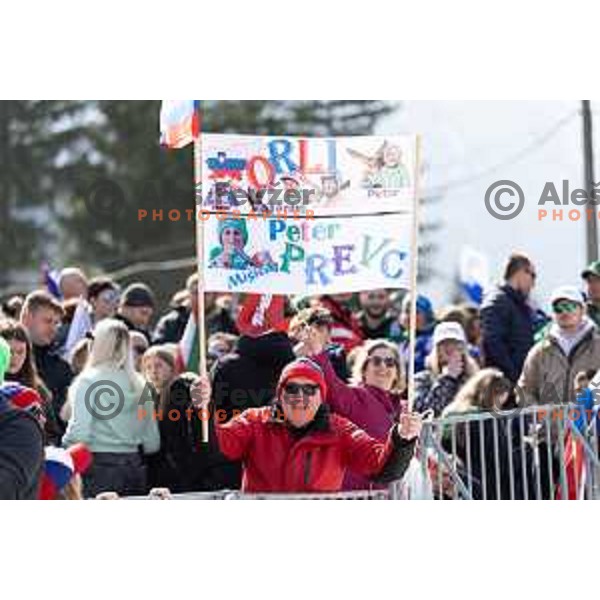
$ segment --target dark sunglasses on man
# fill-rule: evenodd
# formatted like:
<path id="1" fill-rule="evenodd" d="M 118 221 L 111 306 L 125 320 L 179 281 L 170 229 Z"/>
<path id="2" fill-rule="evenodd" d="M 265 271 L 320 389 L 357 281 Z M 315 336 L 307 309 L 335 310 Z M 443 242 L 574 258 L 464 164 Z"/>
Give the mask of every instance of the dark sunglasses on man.
<path id="1" fill-rule="evenodd" d="M 573 313 L 576 312 L 580 305 L 573 301 L 565 300 L 561 300 L 553 303 L 553 311 L 557 314 Z"/>
<path id="2" fill-rule="evenodd" d="M 383 302 L 388 299 L 388 295 L 384 293 L 379 293 L 373 292 L 367 294 L 367 299 L 370 301 L 379 301 Z"/>
<path id="3" fill-rule="evenodd" d="M 319 386 L 316 384 L 309 384 L 311 383 L 302 384 L 291 382 L 283 386 L 283 391 L 286 396 L 297 397 L 301 395 L 304 397 L 309 397 L 314 396 L 319 389 Z"/>

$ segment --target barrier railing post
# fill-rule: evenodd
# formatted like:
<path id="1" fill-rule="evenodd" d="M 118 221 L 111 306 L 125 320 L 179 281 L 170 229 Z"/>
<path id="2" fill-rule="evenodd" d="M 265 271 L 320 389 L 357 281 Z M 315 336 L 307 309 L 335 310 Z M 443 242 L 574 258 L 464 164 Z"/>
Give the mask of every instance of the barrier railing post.
<path id="1" fill-rule="evenodd" d="M 514 470 L 513 455 L 513 446 L 512 442 L 513 428 L 513 419 L 509 417 L 507 424 L 506 432 L 508 449 L 508 461 L 509 479 L 510 499 L 513 500 L 515 499 Z"/>
<path id="2" fill-rule="evenodd" d="M 486 464 L 485 441 L 485 432 L 484 421 L 480 419 L 479 424 L 480 452 L 481 475 L 481 479 L 482 499 L 485 500 L 487 499 L 487 481 Z"/>
<path id="3" fill-rule="evenodd" d="M 501 498 L 501 480 L 499 447 L 498 434 L 498 420 L 494 416 L 493 423 L 494 447 L 494 451 L 496 484 L 496 498 L 499 499 Z"/>
<path id="4" fill-rule="evenodd" d="M 535 481 L 536 499 L 538 500 L 542 499 L 541 474 L 540 442 L 534 430 L 533 441 L 533 466 L 535 473 Z M 533 424 L 534 429 L 537 428 L 539 413 L 537 407 L 534 413 Z"/>
<path id="5" fill-rule="evenodd" d="M 557 419 L 558 425 L 558 441 L 557 446 L 559 465 L 559 472 L 561 492 L 561 499 L 566 500 L 568 499 L 568 495 L 566 471 L 564 448 L 565 435 L 563 417 L 564 419 L 564 414 L 561 409 L 561 414 L 559 414 Z"/>
<path id="6" fill-rule="evenodd" d="M 520 445 L 521 463 L 521 475 L 522 473 L 521 482 L 522 492 L 525 500 L 529 499 L 528 481 L 529 481 L 526 462 L 525 435 L 526 436 L 524 415 L 522 412 L 519 416 Z"/>
<path id="7" fill-rule="evenodd" d="M 548 486 L 548 499 L 555 499 L 554 488 L 553 474 L 554 472 L 554 455 L 552 451 L 551 434 L 551 421 L 549 412 L 547 412 L 545 416 L 545 430 L 547 453 L 547 464 Z"/>
<path id="8" fill-rule="evenodd" d="M 451 443 L 453 463 L 452 465 L 455 473 L 457 470 L 458 463 L 457 460 L 457 452 L 456 429 L 456 424 L 452 422 L 451 427 Z M 454 500 L 458 495 L 458 488 L 456 482 L 454 482 Z"/>
<path id="9" fill-rule="evenodd" d="M 470 497 L 474 496 L 473 495 L 472 468 L 472 462 L 470 432 L 470 421 L 463 424 L 465 432 L 466 454 L 466 463 L 468 483 L 468 488 Z"/>

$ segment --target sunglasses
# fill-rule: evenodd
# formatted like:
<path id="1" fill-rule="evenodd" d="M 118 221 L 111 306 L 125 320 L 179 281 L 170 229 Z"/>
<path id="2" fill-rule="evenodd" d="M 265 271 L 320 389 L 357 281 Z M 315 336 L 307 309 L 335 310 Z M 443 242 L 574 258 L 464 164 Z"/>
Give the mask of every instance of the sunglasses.
<path id="1" fill-rule="evenodd" d="M 120 294 L 116 291 L 108 290 L 108 291 L 101 293 L 98 297 L 103 300 L 109 303 L 114 304 L 118 303 L 120 299 Z"/>
<path id="2" fill-rule="evenodd" d="M 370 300 L 378 300 L 383 301 L 387 299 L 388 298 L 387 294 L 383 294 L 371 293 L 367 295 L 367 299 Z"/>
<path id="3" fill-rule="evenodd" d="M 309 384 L 287 383 L 283 389 L 284 393 L 289 396 L 299 396 L 301 395 L 305 397 L 314 396 L 319 389 L 319 386 L 315 384 Z"/>
<path id="4" fill-rule="evenodd" d="M 388 357 L 373 356 L 368 359 L 375 367 L 379 367 L 384 365 L 388 368 L 391 368 L 397 366 L 397 362 L 394 358 Z"/>
<path id="5" fill-rule="evenodd" d="M 554 304 L 553 307 L 554 312 L 557 314 L 573 313 L 577 311 L 579 304 L 575 302 L 571 301 L 559 301 Z"/>

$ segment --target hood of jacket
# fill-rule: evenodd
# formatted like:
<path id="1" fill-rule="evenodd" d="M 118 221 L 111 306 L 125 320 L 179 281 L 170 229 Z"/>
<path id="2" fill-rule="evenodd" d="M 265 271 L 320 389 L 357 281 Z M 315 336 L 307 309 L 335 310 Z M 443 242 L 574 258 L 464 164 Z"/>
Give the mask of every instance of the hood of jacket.
<path id="1" fill-rule="evenodd" d="M 551 325 L 548 331 L 548 337 L 559 346 L 565 355 L 569 356 L 572 350 L 593 330 L 595 326 L 591 320 L 586 315 L 583 320 L 578 329 L 572 334 L 566 334 L 555 322 Z"/>

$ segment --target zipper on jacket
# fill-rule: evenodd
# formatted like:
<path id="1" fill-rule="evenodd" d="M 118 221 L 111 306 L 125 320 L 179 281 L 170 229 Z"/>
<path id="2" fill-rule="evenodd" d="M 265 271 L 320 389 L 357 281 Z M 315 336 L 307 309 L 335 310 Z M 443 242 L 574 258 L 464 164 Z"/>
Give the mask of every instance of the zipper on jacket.
<path id="1" fill-rule="evenodd" d="M 304 467 L 304 484 L 307 488 L 308 487 L 310 476 L 310 472 L 312 456 L 312 451 L 308 451 L 305 458 Z"/>

